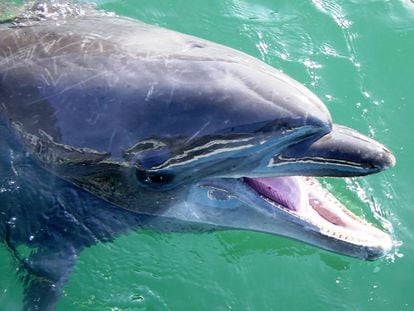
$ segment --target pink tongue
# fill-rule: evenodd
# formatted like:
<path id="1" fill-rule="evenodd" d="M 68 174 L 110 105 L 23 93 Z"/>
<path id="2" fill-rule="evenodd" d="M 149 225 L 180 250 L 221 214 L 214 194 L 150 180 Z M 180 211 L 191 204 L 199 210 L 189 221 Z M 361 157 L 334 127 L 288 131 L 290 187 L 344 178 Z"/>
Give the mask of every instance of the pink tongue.
<path id="1" fill-rule="evenodd" d="M 285 207 L 295 211 L 299 210 L 302 204 L 302 197 L 301 188 L 298 179 L 295 177 L 270 177 L 268 178 L 245 178 L 246 183 L 256 191 L 262 195 L 277 203 L 281 204 Z"/>

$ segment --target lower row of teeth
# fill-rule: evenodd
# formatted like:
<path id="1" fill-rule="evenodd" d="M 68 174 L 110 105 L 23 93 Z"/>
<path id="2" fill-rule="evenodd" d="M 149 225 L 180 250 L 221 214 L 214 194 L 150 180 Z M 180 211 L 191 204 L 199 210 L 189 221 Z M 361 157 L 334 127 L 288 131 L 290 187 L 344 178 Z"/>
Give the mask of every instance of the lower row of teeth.
<path id="1" fill-rule="evenodd" d="M 288 213 L 319 228 L 321 233 L 323 234 L 355 244 L 364 245 L 375 245 L 379 243 L 373 240 L 365 239 L 358 238 L 353 235 L 349 235 L 348 230 L 345 230 L 339 226 L 332 229 L 332 230 L 327 227 L 323 227 L 320 223 L 318 224 L 312 221 L 311 219 L 303 217 L 297 213 L 287 209 L 283 209 Z M 357 217 L 344 208 L 343 208 L 341 203 L 326 190 L 324 189 L 316 179 L 309 177 L 303 177 L 303 181 L 309 186 L 315 189 L 315 187 L 319 188 L 319 193 L 324 193 L 324 198 L 332 204 L 334 204 L 338 207 L 348 215 L 365 226 L 374 228 L 368 223 Z M 267 201 L 272 202 L 266 198 Z"/>

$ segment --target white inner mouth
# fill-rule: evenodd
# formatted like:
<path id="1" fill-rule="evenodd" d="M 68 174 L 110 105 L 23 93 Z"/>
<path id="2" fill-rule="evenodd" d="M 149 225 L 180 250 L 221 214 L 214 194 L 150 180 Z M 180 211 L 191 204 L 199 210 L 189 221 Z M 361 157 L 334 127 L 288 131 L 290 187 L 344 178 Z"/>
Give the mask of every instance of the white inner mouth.
<path id="1" fill-rule="evenodd" d="M 290 177 L 245 178 L 245 182 L 253 189 L 260 194 L 263 199 L 272 203 L 275 208 L 281 208 L 285 211 L 317 227 L 321 234 L 353 244 L 368 247 L 380 248 L 387 251 L 391 249 L 393 245 L 391 237 L 387 234 L 362 219 L 351 212 L 328 191 L 314 178 L 310 177 L 293 176 Z"/>

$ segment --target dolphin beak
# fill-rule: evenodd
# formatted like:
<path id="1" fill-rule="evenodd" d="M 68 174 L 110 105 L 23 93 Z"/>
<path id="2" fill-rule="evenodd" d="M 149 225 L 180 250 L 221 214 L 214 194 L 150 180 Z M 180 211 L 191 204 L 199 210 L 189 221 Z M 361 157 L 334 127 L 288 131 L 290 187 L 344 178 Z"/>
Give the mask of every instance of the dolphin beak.
<path id="1" fill-rule="evenodd" d="M 344 126 L 334 125 L 330 133 L 316 140 L 304 141 L 288 147 L 279 154 L 271 159 L 268 166 L 273 169 L 278 168 L 284 175 L 329 176 L 342 177 L 361 176 L 376 173 L 395 165 L 396 160 L 392 152 L 383 145 L 372 139 Z"/>

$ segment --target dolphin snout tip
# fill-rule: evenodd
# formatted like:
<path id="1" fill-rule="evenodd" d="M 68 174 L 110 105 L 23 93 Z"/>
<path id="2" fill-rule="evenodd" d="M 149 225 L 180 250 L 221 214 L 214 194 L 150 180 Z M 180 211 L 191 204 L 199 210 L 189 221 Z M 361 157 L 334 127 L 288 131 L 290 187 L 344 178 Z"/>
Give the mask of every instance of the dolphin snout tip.
<path id="1" fill-rule="evenodd" d="M 378 236 L 378 239 L 381 243 L 374 247 L 369 247 L 366 249 L 367 253 L 365 259 L 369 261 L 373 261 L 386 256 L 391 253 L 391 252 L 394 248 L 396 244 L 392 237 L 388 234 L 384 233 L 381 234 L 384 236 Z"/>
<path id="2" fill-rule="evenodd" d="M 388 161 L 385 167 L 386 168 L 390 168 L 395 166 L 396 164 L 396 158 L 394 154 L 389 150 L 387 148 L 388 156 Z"/>
<path id="3" fill-rule="evenodd" d="M 394 154 L 388 148 L 384 147 L 383 147 L 381 151 L 378 153 L 377 160 L 375 164 L 375 165 L 379 170 L 383 170 L 394 167 L 396 163 L 396 158 Z"/>

